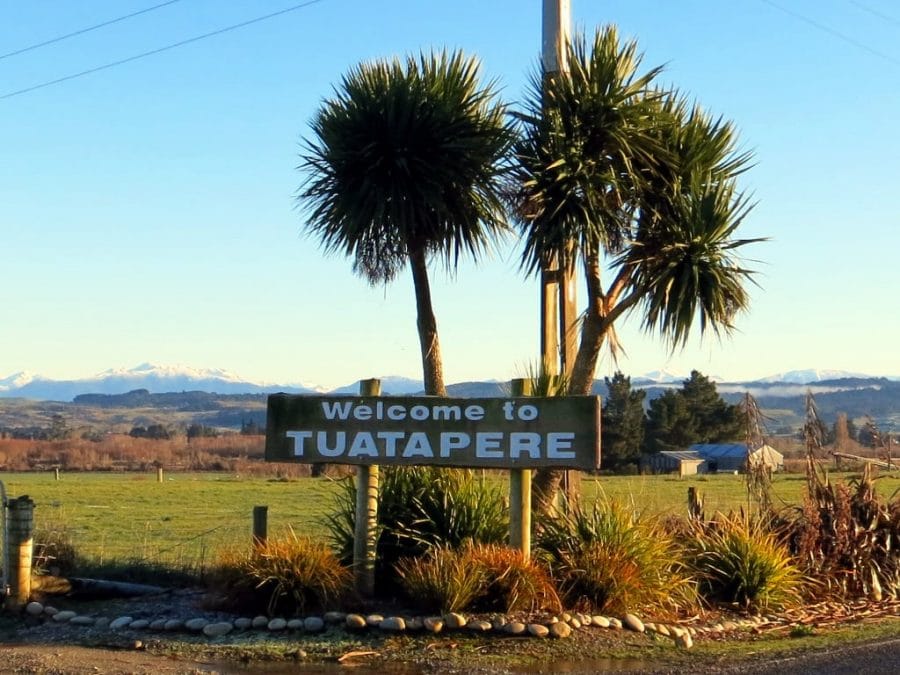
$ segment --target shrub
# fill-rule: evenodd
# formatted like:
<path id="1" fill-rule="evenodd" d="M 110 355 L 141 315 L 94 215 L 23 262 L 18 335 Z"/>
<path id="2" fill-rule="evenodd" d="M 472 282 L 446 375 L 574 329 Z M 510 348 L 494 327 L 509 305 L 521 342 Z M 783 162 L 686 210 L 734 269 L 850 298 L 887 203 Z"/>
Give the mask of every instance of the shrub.
<path id="1" fill-rule="evenodd" d="M 322 609 L 336 605 L 344 599 L 351 589 L 352 574 L 325 545 L 305 537 L 299 537 L 290 529 L 286 537 L 268 540 L 264 545 L 245 551 L 224 551 L 210 576 L 210 587 L 223 593 L 223 604 L 248 611 L 262 611 L 271 614 L 299 615 L 314 609 Z"/>
<path id="2" fill-rule="evenodd" d="M 483 568 L 473 568 L 467 556 L 460 551 L 444 546 L 437 546 L 427 556 L 403 559 L 397 563 L 395 569 L 401 586 L 410 598 L 421 608 L 427 611 L 447 612 L 458 611 L 468 608 L 485 587 L 487 580 Z"/>
<path id="3" fill-rule="evenodd" d="M 55 576 L 69 576 L 76 570 L 78 557 L 73 540 L 72 531 L 64 524 L 47 522 L 47 524 L 36 529 L 33 539 L 32 568 L 38 574 L 49 574 Z M 4 564 L 0 560 L 0 565 Z"/>
<path id="4" fill-rule="evenodd" d="M 789 550 L 765 524 L 762 520 L 749 517 L 743 513 L 725 516 L 719 513 L 714 520 L 696 526 L 691 559 L 692 565 L 700 581 L 701 592 L 709 599 L 731 603 L 738 603 L 746 607 L 762 610 L 786 607 L 798 603 L 803 579 L 801 572 L 794 563 Z"/>
<path id="5" fill-rule="evenodd" d="M 479 543 L 502 543 L 508 535 L 508 514 L 499 490 L 482 485 L 471 470 L 447 469 L 432 467 L 391 467 L 381 471 L 378 507 L 377 573 L 381 579 L 389 581 L 400 558 L 420 556 L 435 546 L 458 548 L 468 541 Z M 344 482 L 332 513 L 324 520 L 332 541 L 342 560 L 348 563 L 352 561 L 355 515 L 355 481 L 349 477 Z"/>
<path id="6" fill-rule="evenodd" d="M 560 611 L 562 607 L 553 581 L 546 566 L 534 559 L 526 559 L 521 551 L 500 545 L 474 545 L 465 548 L 464 553 L 469 565 L 474 569 L 482 570 L 486 581 L 482 591 L 473 603 L 472 608 L 484 611 L 512 612 L 517 611 L 532 612 L 544 609 L 552 611 Z"/>
<path id="7" fill-rule="evenodd" d="M 874 484 L 875 479 L 867 463 L 861 475 L 846 482 L 832 483 L 825 472 L 818 470 L 809 462 L 807 473 L 807 491 L 803 505 L 790 525 L 790 539 L 792 550 L 805 567 L 807 574 L 816 578 L 827 591 L 840 596 L 862 596 L 880 600 L 886 594 L 894 596 L 900 588 L 900 557 L 896 554 L 900 547 L 900 498 L 895 494 L 887 503 L 877 496 Z"/>
<path id="8" fill-rule="evenodd" d="M 520 551 L 497 545 L 468 545 L 458 549 L 435 546 L 425 557 L 405 558 L 397 563 L 396 570 L 401 586 L 409 598 L 423 610 L 444 612 L 466 610 L 512 612 L 545 609 L 558 611 L 561 607 L 555 588 L 547 570 L 538 562 L 526 559 Z"/>
<path id="9" fill-rule="evenodd" d="M 696 602 L 696 586 L 686 572 L 677 546 L 658 521 L 642 516 L 614 501 L 595 502 L 589 510 L 578 506 L 570 507 L 568 515 L 551 517 L 543 520 L 538 544 L 550 561 L 551 572 L 556 580 L 559 591 L 570 606 L 587 605 L 603 611 L 632 611 L 638 607 L 672 612 L 694 606 Z"/>

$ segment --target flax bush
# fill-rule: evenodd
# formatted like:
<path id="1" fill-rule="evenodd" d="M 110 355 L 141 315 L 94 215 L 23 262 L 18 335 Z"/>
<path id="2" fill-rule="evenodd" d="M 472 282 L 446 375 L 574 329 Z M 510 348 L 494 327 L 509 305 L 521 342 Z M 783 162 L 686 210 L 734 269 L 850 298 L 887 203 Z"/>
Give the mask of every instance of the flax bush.
<path id="1" fill-rule="evenodd" d="M 751 517 L 742 513 L 726 515 L 718 514 L 713 520 L 696 525 L 691 545 L 691 565 L 700 581 L 701 592 L 705 598 L 715 601 L 738 603 L 749 609 L 763 610 L 784 608 L 796 604 L 801 598 L 803 575 L 794 562 L 789 549 L 768 526 L 764 519 Z"/>
<path id="2" fill-rule="evenodd" d="M 880 498 L 875 489 L 875 476 L 867 464 L 861 475 L 846 482 L 832 482 L 825 472 L 808 463 L 807 492 L 802 506 L 790 524 L 790 538 L 792 549 L 808 575 L 816 578 L 824 591 L 842 597 L 868 597 L 877 601 L 886 596 L 896 597 L 900 587 L 900 499 L 896 494 L 887 500 Z"/>
<path id="3" fill-rule="evenodd" d="M 543 519 L 537 542 L 547 559 L 561 595 L 569 606 L 587 606 L 603 611 L 623 612 L 643 608 L 662 613 L 674 613 L 694 607 L 697 601 L 696 585 L 682 562 L 682 552 L 657 519 L 644 516 L 613 500 L 600 500 L 588 508 L 578 505 L 570 506 L 568 513 Z"/>
<path id="4" fill-rule="evenodd" d="M 472 470 L 419 467 L 391 467 L 381 471 L 378 507 L 378 534 L 376 571 L 385 588 L 390 590 L 396 564 L 401 558 L 421 556 L 433 547 L 459 548 L 466 542 L 491 544 L 504 542 L 508 533 L 508 516 L 502 495 L 498 489 L 484 486 L 476 478 Z M 353 478 L 345 479 L 332 513 L 324 520 L 331 540 L 341 559 L 346 562 L 352 561 L 356 490 Z"/>

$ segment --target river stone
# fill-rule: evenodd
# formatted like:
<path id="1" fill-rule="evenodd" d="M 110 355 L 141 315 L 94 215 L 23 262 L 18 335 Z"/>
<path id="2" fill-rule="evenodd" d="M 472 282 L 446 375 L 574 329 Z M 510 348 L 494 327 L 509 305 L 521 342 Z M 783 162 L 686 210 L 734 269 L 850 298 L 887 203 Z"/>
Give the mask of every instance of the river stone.
<path id="1" fill-rule="evenodd" d="M 387 631 L 404 631 L 406 627 L 405 620 L 401 617 L 392 616 L 384 619 L 379 623 L 378 628 Z"/>
<path id="2" fill-rule="evenodd" d="M 595 626 L 603 628 L 607 628 L 610 626 L 610 622 L 608 618 L 604 616 L 600 615 L 595 615 L 591 617 L 591 624 Z"/>
<path id="3" fill-rule="evenodd" d="M 329 611 L 324 614 L 323 618 L 326 623 L 333 624 L 338 624 L 344 622 L 346 617 L 346 613 L 335 611 Z"/>
<path id="4" fill-rule="evenodd" d="M 455 629 L 464 628 L 467 623 L 467 618 L 461 613 L 452 612 L 444 615 L 444 620 L 445 624 L 448 629 Z"/>
<path id="5" fill-rule="evenodd" d="M 83 615 L 79 615 L 72 618 L 69 623 L 72 625 L 85 626 L 94 626 L 96 620 L 92 617 Z"/>
<path id="6" fill-rule="evenodd" d="M 258 629 L 267 627 L 269 622 L 269 618 L 261 615 L 260 615 L 253 618 L 251 624 L 252 628 Z"/>
<path id="7" fill-rule="evenodd" d="M 366 616 L 366 621 L 367 625 L 371 627 L 377 627 L 380 623 L 380 622 L 384 620 L 384 616 L 380 614 L 371 614 Z"/>
<path id="8" fill-rule="evenodd" d="M 426 630 L 432 633 L 440 633 L 444 626 L 444 620 L 440 617 L 428 617 L 423 620 L 423 624 Z"/>
<path id="9" fill-rule="evenodd" d="M 185 621 L 184 626 L 188 631 L 198 632 L 202 631 L 209 622 L 205 618 L 197 617 Z"/>
<path id="10" fill-rule="evenodd" d="M 217 637 L 225 635 L 231 632 L 233 628 L 233 624 L 230 622 L 214 622 L 206 625 L 202 630 L 203 634 L 209 637 Z"/>
<path id="11" fill-rule="evenodd" d="M 296 631 L 303 630 L 304 626 L 304 622 L 303 619 L 295 618 L 287 621 L 287 625 L 286 626 L 288 630 Z"/>
<path id="12" fill-rule="evenodd" d="M 117 618 L 110 622 L 109 627 L 112 630 L 117 630 L 122 629 L 128 626 L 133 622 L 133 618 L 129 616 L 122 616 Z"/>
<path id="13" fill-rule="evenodd" d="M 140 619 L 132 622 L 128 627 L 133 630 L 140 630 L 144 629 L 148 627 L 151 621 L 144 619 Z"/>
<path id="14" fill-rule="evenodd" d="M 502 631 L 508 622 L 507 618 L 503 616 L 496 616 L 491 619 L 491 626 L 494 630 L 498 631 Z"/>
<path id="15" fill-rule="evenodd" d="M 483 632 L 490 631 L 492 627 L 491 623 L 487 621 L 483 620 L 475 620 L 467 622 L 466 626 L 467 629 L 477 632 Z"/>
<path id="16" fill-rule="evenodd" d="M 503 630 L 508 634 L 513 635 L 521 635 L 527 631 L 527 627 L 524 623 L 517 621 L 512 621 L 504 626 Z"/>
<path id="17" fill-rule="evenodd" d="M 667 626 L 663 624 L 660 624 L 655 627 L 657 633 L 663 636 L 668 637 L 673 635 Z"/>
<path id="18" fill-rule="evenodd" d="M 550 617 L 547 622 L 549 626 L 549 624 L 557 623 L 560 619 L 558 617 L 554 616 L 552 617 Z"/>
<path id="19" fill-rule="evenodd" d="M 727 621 L 722 624 L 722 629 L 725 631 L 734 631 L 739 628 L 738 624 L 732 621 Z"/>
<path id="20" fill-rule="evenodd" d="M 687 632 L 686 629 L 682 628 L 678 626 L 672 626 L 668 627 L 669 635 L 674 638 L 677 637 L 685 632 Z"/>
<path id="21" fill-rule="evenodd" d="M 320 617 L 315 616 L 311 616 L 304 619 L 304 630 L 311 633 L 315 633 L 324 630 L 324 620 Z"/>
<path id="22" fill-rule="evenodd" d="M 158 619 L 151 621 L 149 629 L 153 631 L 160 631 L 165 629 L 166 619 Z"/>
<path id="23" fill-rule="evenodd" d="M 614 617 L 609 617 L 609 626 L 612 628 L 617 630 L 622 629 L 623 626 L 622 621 Z"/>
<path id="24" fill-rule="evenodd" d="M 184 622 L 179 619 L 170 619 L 166 621 L 164 626 L 164 630 L 169 632 L 181 630 L 184 626 Z"/>
<path id="25" fill-rule="evenodd" d="M 563 612 L 559 617 L 559 620 L 565 622 L 570 622 L 572 618 L 571 614 L 567 612 Z"/>
<path id="26" fill-rule="evenodd" d="M 644 622 L 645 631 L 650 632 L 658 632 L 657 627 L 658 629 L 657 624 L 656 624 L 652 622 Z"/>
<path id="27" fill-rule="evenodd" d="M 251 628 L 253 620 L 248 617 L 240 617 L 234 620 L 234 628 L 241 630 L 245 630 Z"/>
<path id="28" fill-rule="evenodd" d="M 560 638 L 560 639 L 569 637 L 572 633 L 572 627 L 564 621 L 560 621 L 550 626 L 549 631 L 550 636 L 556 638 Z"/>
<path id="29" fill-rule="evenodd" d="M 420 631 L 423 629 L 424 625 L 423 619 L 420 617 L 413 617 L 406 620 L 406 629 L 409 631 Z"/>
<path id="30" fill-rule="evenodd" d="M 548 636 L 550 631 L 547 627 L 541 624 L 534 623 L 530 623 L 527 627 L 528 633 L 533 636 L 540 638 L 544 638 Z"/>
<path id="31" fill-rule="evenodd" d="M 108 628 L 111 622 L 110 618 L 103 616 L 96 618 L 94 622 L 94 627 L 100 629 Z"/>
<path id="32" fill-rule="evenodd" d="M 698 633 L 698 629 L 693 626 L 689 626 L 687 629 L 688 633 L 693 637 L 695 637 Z"/>
<path id="33" fill-rule="evenodd" d="M 675 637 L 674 642 L 676 646 L 681 648 L 688 649 L 692 648 L 693 644 L 692 638 L 689 632 L 684 632 L 679 636 Z"/>
<path id="34" fill-rule="evenodd" d="M 64 610 L 57 613 L 52 617 L 55 622 L 60 622 L 64 623 L 69 621 L 78 614 L 74 611 L 68 610 Z"/>
<path id="35" fill-rule="evenodd" d="M 282 618 L 274 618 L 269 621 L 267 625 L 267 629 L 271 631 L 280 631 L 285 629 L 287 625 L 287 621 Z"/>
<path id="36" fill-rule="evenodd" d="M 52 606 L 45 606 L 43 611 L 45 615 L 49 616 L 53 616 L 59 612 L 60 611 L 56 608 Z"/>
<path id="37" fill-rule="evenodd" d="M 33 616 L 37 616 L 41 615 L 44 611 L 44 607 L 41 603 L 34 601 L 28 603 L 25 607 L 25 611 L 28 615 Z"/>
<path id="38" fill-rule="evenodd" d="M 353 630 L 357 630 L 365 628 L 367 624 L 366 618 L 361 615 L 357 614 L 349 614 L 346 616 L 345 623 L 346 627 Z"/>
<path id="39" fill-rule="evenodd" d="M 581 620 L 577 617 L 573 616 L 569 622 L 568 622 L 571 627 L 575 629 L 581 628 L 582 624 Z"/>
<path id="40" fill-rule="evenodd" d="M 635 632 L 644 633 L 645 628 L 641 620 L 635 615 L 627 612 L 622 619 L 622 623 L 624 627 Z"/>

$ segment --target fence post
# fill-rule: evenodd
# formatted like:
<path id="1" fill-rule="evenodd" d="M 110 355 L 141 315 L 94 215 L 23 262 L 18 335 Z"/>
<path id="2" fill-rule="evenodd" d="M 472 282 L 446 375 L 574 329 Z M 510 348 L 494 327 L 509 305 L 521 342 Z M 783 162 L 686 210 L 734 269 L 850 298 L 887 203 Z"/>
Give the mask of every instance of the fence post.
<path id="1" fill-rule="evenodd" d="M 267 542 L 267 505 L 253 506 L 252 517 L 252 539 L 254 547 L 263 547 Z"/>
<path id="2" fill-rule="evenodd" d="M 361 465 L 357 468 L 356 483 L 356 501 L 353 562 L 356 589 L 364 597 L 374 595 L 375 568 L 377 541 L 377 522 L 379 479 L 379 467 L 375 465 Z M 360 380 L 360 396 L 379 396 L 381 392 L 381 384 L 379 379 Z"/>
<path id="3" fill-rule="evenodd" d="M 520 550 L 527 561 L 530 557 L 531 545 L 531 495 L 532 473 L 531 469 L 510 469 L 510 525 L 509 538 L 511 547 Z M 518 378 L 511 381 L 511 396 L 529 396 L 531 392 L 531 380 Z"/>
<path id="4" fill-rule="evenodd" d="M 162 466 L 158 466 L 157 469 L 157 482 L 160 483 L 164 482 L 164 471 Z"/>
<path id="5" fill-rule="evenodd" d="M 7 542 L 6 547 L 8 558 L 4 563 L 7 570 L 7 579 L 9 586 L 9 594 L 4 603 L 5 608 L 11 610 L 20 610 L 28 601 L 31 594 L 31 582 L 34 522 L 34 502 L 27 496 L 7 501 Z"/>

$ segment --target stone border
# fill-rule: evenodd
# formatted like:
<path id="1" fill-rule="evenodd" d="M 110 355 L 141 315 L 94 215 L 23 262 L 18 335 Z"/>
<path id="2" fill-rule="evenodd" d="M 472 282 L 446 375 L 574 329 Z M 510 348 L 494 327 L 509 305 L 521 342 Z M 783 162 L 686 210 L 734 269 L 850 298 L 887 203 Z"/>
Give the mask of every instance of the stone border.
<path id="1" fill-rule="evenodd" d="M 61 611 L 34 601 L 27 604 L 24 611 L 28 616 L 50 622 L 111 631 L 183 632 L 197 634 L 213 639 L 234 632 L 255 631 L 277 633 L 289 632 L 318 634 L 331 627 L 354 633 L 375 629 L 387 633 L 414 632 L 441 633 L 447 631 L 467 631 L 513 637 L 553 638 L 564 639 L 570 637 L 574 631 L 591 629 L 624 630 L 670 639 L 680 648 L 690 649 L 698 636 L 715 636 L 743 629 L 752 629 L 769 622 L 767 618 L 757 617 L 737 622 L 727 621 L 711 626 L 695 627 L 661 623 L 644 622 L 634 614 L 628 613 L 620 617 L 565 612 L 537 622 L 528 622 L 497 615 L 490 620 L 471 618 L 459 613 L 429 616 L 386 616 L 375 614 L 332 612 L 300 618 L 240 617 L 230 620 L 217 620 L 201 616 L 188 619 L 138 619 L 125 615 L 114 618 L 83 615 L 71 610 Z"/>

